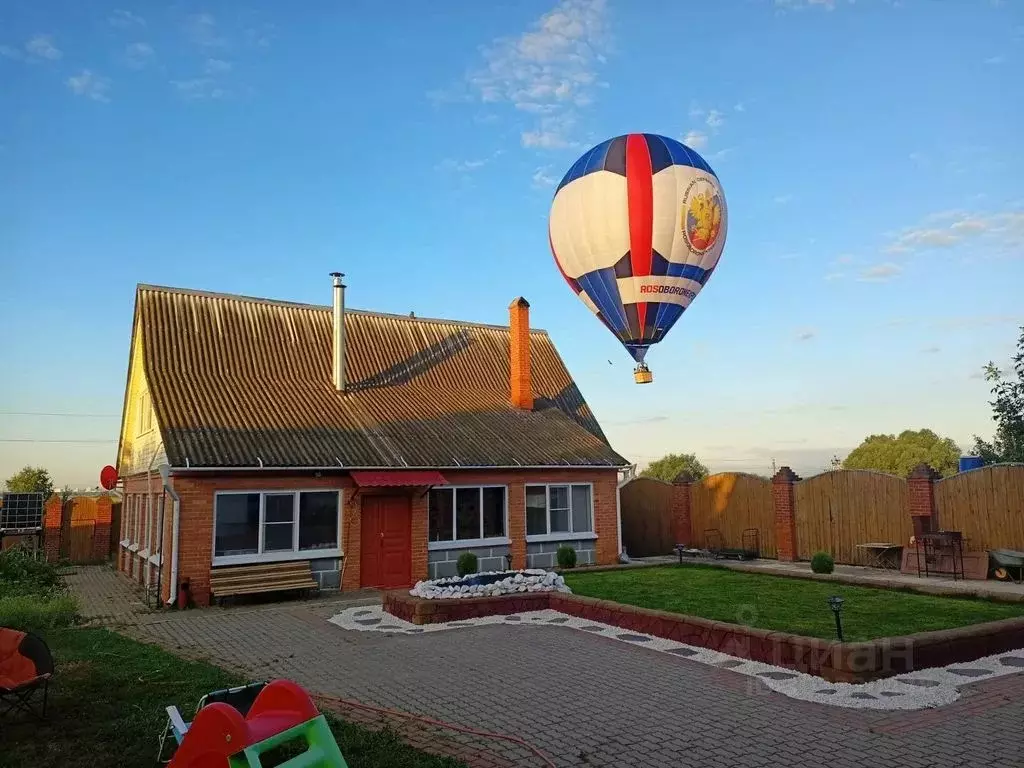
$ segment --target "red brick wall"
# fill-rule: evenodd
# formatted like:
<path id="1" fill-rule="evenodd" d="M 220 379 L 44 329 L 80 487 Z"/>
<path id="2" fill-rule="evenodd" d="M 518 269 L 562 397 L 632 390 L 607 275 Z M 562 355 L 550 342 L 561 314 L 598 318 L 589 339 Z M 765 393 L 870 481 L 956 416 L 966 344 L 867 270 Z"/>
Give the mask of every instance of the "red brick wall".
<path id="1" fill-rule="evenodd" d="M 692 516 L 691 512 L 692 496 L 691 490 L 692 482 L 692 477 L 684 474 L 676 478 L 672 485 L 671 508 L 671 515 L 675 537 L 675 543 L 690 545 L 693 539 L 692 530 Z"/>
<path id="2" fill-rule="evenodd" d="M 798 552 L 797 541 L 795 512 L 794 483 L 800 478 L 788 467 L 781 467 L 772 480 L 775 520 L 777 553 L 779 561 L 794 561 Z"/>
<path id="3" fill-rule="evenodd" d="M 352 590 L 360 587 L 360 547 L 362 498 L 373 490 L 356 490 L 346 474 L 333 474 L 316 477 L 311 473 L 236 473 L 221 475 L 205 473 L 176 474 L 171 481 L 181 500 L 178 579 L 189 579 L 192 594 L 197 604 L 207 605 L 210 597 L 210 574 L 212 558 L 214 492 L 221 490 L 266 490 L 304 488 L 329 488 L 343 490 L 342 541 L 344 552 L 342 590 Z M 589 482 L 593 484 L 593 498 L 597 564 L 616 563 L 618 552 L 618 524 L 616 500 L 617 472 L 610 470 L 528 470 L 508 471 L 458 470 L 443 473 L 451 484 L 499 484 L 508 486 L 509 525 L 514 567 L 525 567 L 525 487 L 526 483 Z M 414 580 L 427 578 L 427 511 L 428 497 L 419 489 L 411 492 L 412 526 L 412 575 Z M 163 599 L 170 597 L 171 541 L 173 507 L 169 495 L 165 510 Z M 126 494 L 144 493 L 147 487 L 145 475 L 126 480 Z M 160 478 L 155 476 L 153 504 L 158 504 L 161 491 Z M 129 501 L 126 495 L 124 520 L 129 524 Z M 121 570 L 130 570 L 130 566 L 122 559 Z"/>
<path id="4" fill-rule="evenodd" d="M 60 554 L 62 519 L 62 503 L 59 495 L 50 496 L 45 505 L 44 524 L 44 540 L 43 544 L 45 559 L 49 562 L 55 562 L 59 560 Z"/>

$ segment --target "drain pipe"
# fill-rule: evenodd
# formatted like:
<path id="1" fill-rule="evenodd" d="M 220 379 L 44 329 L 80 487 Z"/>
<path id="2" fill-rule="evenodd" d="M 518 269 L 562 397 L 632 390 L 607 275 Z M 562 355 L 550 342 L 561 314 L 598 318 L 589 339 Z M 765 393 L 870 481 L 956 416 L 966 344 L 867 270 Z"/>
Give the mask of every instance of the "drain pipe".
<path id="1" fill-rule="evenodd" d="M 166 602 L 167 606 L 173 604 L 176 598 L 178 574 L 179 546 L 180 511 L 180 497 L 173 487 L 169 482 L 170 466 L 165 463 L 160 466 L 160 472 L 165 492 L 172 497 L 171 565 L 169 598 Z M 162 572 L 162 556 L 161 558 L 161 574 Z"/>

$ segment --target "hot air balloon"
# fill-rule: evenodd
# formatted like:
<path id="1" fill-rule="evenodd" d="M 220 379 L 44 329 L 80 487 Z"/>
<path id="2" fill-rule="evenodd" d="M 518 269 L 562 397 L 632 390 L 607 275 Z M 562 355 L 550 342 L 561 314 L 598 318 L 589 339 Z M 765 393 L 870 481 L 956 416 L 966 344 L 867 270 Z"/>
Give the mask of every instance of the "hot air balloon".
<path id="1" fill-rule="evenodd" d="M 655 134 L 639 133 L 610 138 L 587 151 L 572 165 L 556 189 L 549 214 L 549 241 L 558 269 L 574 292 L 620 341 L 637 363 L 634 373 L 636 383 L 650 383 L 653 377 L 644 360 L 649 347 L 661 341 L 701 290 L 714 271 L 725 245 L 727 226 L 727 206 L 719 178 L 698 152 L 675 140 Z"/>

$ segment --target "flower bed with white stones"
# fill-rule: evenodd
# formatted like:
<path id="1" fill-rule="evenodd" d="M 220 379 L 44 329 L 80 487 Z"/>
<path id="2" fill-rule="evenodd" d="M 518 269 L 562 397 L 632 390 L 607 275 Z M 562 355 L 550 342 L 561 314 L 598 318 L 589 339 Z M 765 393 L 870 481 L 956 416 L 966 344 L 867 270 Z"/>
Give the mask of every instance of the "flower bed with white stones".
<path id="1" fill-rule="evenodd" d="M 571 593 L 562 576 L 556 573 L 539 569 L 527 569 L 520 571 L 496 571 L 417 582 L 408 592 L 412 596 L 430 600 L 437 599 L 453 599 L 483 597 L 494 597 L 524 593 L 553 592 Z"/>

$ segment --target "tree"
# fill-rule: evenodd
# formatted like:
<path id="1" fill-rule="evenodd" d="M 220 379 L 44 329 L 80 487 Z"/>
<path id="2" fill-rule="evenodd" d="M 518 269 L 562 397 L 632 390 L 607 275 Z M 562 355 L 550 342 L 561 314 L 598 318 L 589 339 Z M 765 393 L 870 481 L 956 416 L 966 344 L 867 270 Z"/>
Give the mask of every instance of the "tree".
<path id="1" fill-rule="evenodd" d="M 709 475 L 709 469 L 698 460 L 695 454 L 687 454 L 668 454 L 650 464 L 640 473 L 642 477 L 650 477 L 659 479 L 670 483 L 683 471 L 689 472 L 696 481 Z"/>
<path id="2" fill-rule="evenodd" d="M 974 452 L 982 457 L 985 463 L 1024 462 L 1024 326 L 1021 326 L 1017 347 L 1017 352 L 1013 359 L 1015 380 L 1010 378 L 991 361 L 985 368 L 985 379 L 992 383 L 992 393 L 995 399 L 989 403 L 993 409 L 993 419 L 997 425 L 992 442 L 986 441 L 975 435 Z"/>
<path id="3" fill-rule="evenodd" d="M 862 469 L 879 471 L 905 477 L 920 463 L 926 463 L 944 476 L 955 473 L 958 469 L 960 447 L 951 439 L 941 437 L 928 428 L 916 431 L 906 430 L 898 435 L 875 434 L 868 437 L 846 457 L 842 464 L 844 469 Z"/>
<path id="4" fill-rule="evenodd" d="M 54 487 L 52 480 L 47 470 L 42 467 L 26 466 L 6 480 L 6 488 L 8 492 L 17 493 L 43 493 L 47 499 L 52 495 Z"/>

